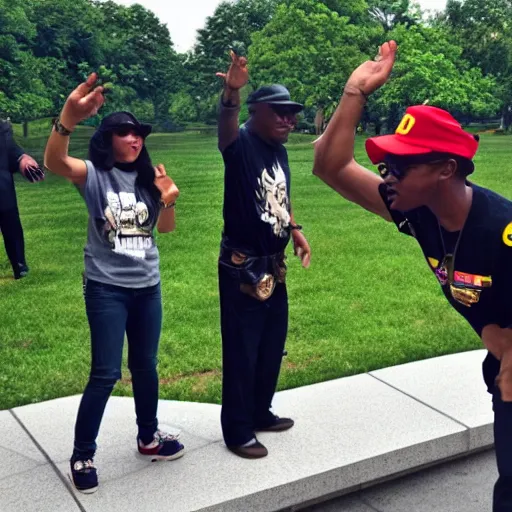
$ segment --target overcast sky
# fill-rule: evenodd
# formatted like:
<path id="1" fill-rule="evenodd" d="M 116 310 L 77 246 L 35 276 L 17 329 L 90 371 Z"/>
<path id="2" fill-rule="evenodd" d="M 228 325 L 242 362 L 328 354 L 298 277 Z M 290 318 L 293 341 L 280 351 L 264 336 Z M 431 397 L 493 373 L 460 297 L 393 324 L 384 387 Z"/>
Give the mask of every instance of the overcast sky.
<path id="1" fill-rule="evenodd" d="M 188 0 L 182 1 L 172 0 L 168 2 L 161 0 L 115 0 L 118 4 L 129 5 L 134 3 L 138 3 L 151 10 L 158 16 L 160 20 L 168 26 L 175 48 L 179 52 L 184 52 L 191 48 L 195 40 L 196 30 L 204 26 L 205 18 L 213 13 L 220 0 Z M 446 4 L 446 0 L 418 0 L 423 9 L 443 9 Z"/>

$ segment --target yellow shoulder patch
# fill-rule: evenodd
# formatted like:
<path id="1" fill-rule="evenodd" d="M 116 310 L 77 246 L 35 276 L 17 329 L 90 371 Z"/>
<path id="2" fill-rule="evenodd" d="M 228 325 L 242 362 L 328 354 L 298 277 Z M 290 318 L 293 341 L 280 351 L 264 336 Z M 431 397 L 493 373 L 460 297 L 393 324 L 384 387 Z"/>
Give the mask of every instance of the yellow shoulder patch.
<path id="1" fill-rule="evenodd" d="M 502 239 L 504 244 L 508 246 L 512 247 L 512 222 L 505 227 L 505 228 L 502 235 Z"/>

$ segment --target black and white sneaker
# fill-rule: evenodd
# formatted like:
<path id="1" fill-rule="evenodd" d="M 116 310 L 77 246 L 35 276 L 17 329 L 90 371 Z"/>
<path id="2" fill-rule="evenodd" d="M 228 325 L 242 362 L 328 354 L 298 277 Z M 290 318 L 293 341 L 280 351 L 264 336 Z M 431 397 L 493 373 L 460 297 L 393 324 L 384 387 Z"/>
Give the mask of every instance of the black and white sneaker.
<path id="1" fill-rule="evenodd" d="M 82 460 L 72 457 L 70 461 L 71 473 L 71 479 L 74 486 L 77 490 L 83 493 L 88 494 L 94 493 L 98 488 L 97 470 L 92 459 Z"/>

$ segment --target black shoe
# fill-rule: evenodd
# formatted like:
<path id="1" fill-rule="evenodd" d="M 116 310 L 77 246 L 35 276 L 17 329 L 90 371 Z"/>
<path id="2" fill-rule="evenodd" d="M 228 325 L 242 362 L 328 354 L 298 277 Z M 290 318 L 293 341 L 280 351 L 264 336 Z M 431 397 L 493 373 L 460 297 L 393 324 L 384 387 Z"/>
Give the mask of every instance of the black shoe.
<path id="1" fill-rule="evenodd" d="M 87 494 L 93 493 L 97 490 L 98 486 L 97 470 L 92 459 L 82 460 L 72 457 L 70 461 L 71 475 L 71 479 L 74 486 L 80 492 Z"/>
<path id="2" fill-rule="evenodd" d="M 22 264 L 18 264 L 18 268 L 15 272 L 14 274 L 14 278 L 15 280 L 23 278 L 27 276 L 29 271 L 29 269 L 27 265 Z"/>
<path id="3" fill-rule="evenodd" d="M 256 443 L 249 446 L 227 446 L 228 449 L 235 454 L 243 458 L 256 459 L 264 457 L 268 455 L 268 451 L 266 447 L 258 441 L 256 439 Z"/>
<path id="4" fill-rule="evenodd" d="M 261 432 L 279 432 L 287 430 L 294 426 L 294 420 L 287 418 L 281 418 L 277 416 L 275 418 L 275 423 L 265 427 L 258 427 L 254 430 Z"/>

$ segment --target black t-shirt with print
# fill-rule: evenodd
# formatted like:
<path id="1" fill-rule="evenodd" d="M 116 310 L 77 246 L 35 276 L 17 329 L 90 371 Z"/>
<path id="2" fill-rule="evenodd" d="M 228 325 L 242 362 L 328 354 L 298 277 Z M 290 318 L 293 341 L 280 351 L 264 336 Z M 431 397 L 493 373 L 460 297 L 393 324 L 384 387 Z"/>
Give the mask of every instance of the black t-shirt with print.
<path id="1" fill-rule="evenodd" d="M 480 337 L 484 327 L 489 324 L 497 324 L 501 327 L 512 327 L 512 235 L 512 202 L 490 190 L 468 183 L 473 188 L 473 199 L 469 214 L 459 240 L 459 232 L 449 232 L 441 228 L 436 217 L 428 207 L 422 207 L 404 213 L 390 209 L 390 203 L 387 198 L 385 185 L 380 185 L 380 193 L 392 217 L 400 232 L 415 237 L 419 244 L 430 268 L 436 276 L 448 301 L 469 323 Z M 440 269 L 445 254 L 453 254 L 458 239 L 459 241 L 453 264 L 455 289 L 446 280 Z M 493 385 L 494 379 L 499 371 L 499 363 L 490 353 L 484 364 L 484 377 L 490 389 Z M 454 298 L 457 293 L 457 287 L 470 290 L 473 298 L 471 305 L 464 304 Z"/>
<path id="2" fill-rule="evenodd" d="M 223 235 L 225 244 L 232 248 L 247 252 L 256 256 L 264 256 L 274 254 L 284 250 L 290 238 L 290 173 L 287 152 L 283 144 L 271 145 L 267 143 L 243 125 L 236 140 L 222 152 L 225 165 L 224 210 L 224 226 Z"/>

